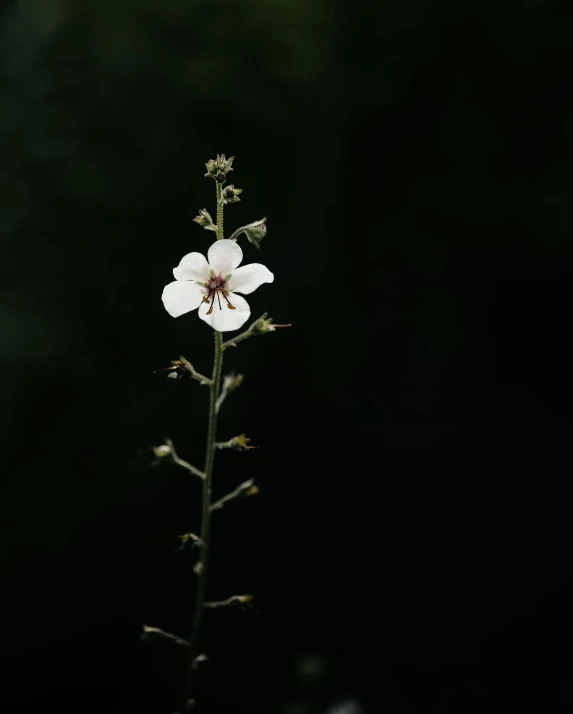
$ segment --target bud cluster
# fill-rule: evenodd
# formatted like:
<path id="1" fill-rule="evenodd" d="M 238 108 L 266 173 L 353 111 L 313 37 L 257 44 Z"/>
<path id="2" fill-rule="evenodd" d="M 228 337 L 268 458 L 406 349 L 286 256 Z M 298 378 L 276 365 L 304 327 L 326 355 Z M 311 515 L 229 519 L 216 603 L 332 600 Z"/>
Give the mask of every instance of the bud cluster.
<path id="1" fill-rule="evenodd" d="M 207 169 L 205 176 L 213 178 L 219 183 L 224 183 L 226 180 L 226 174 L 233 170 L 232 167 L 234 156 L 227 159 L 224 154 L 217 156 L 215 160 L 211 159 L 205 165 Z"/>

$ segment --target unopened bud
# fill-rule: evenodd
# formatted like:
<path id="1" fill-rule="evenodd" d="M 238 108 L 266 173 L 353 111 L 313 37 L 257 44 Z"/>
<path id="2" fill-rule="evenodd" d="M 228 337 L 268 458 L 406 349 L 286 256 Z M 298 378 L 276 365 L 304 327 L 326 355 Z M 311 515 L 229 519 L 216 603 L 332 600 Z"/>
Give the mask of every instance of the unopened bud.
<path id="1" fill-rule="evenodd" d="M 226 204 L 234 202 L 239 202 L 240 200 L 239 195 L 244 191 L 241 189 L 235 188 L 234 185 L 230 185 L 223 190 L 223 203 Z"/>
<path id="2" fill-rule="evenodd" d="M 170 445 L 164 444 L 157 447 L 152 447 L 154 454 L 158 459 L 166 457 L 171 455 L 172 451 Z"/>
<path id="3" fill-rule="evenodd" d="M 260 241 L 266 236 L 267 230 L 266 222 L 267 218 L 264 218 L 259 221 L 254 222 L 245 227 L 245 234 L 247 238 L 255 247 L 260 248 Z"/>
<path id="4" fill-rule="evenodd" d="M 255 247 L 260 248 L 260 242 L 265 236 L 267 232 L 266 221 L 266 217 L 241 227 L 234 231 L 230 237 L 231 240 L 236 240 L 244 232 L 247 238 Z"/>
<path id="5" fill-rule="evenodd" d="M 212 217 L 206 209 L 199 209 L 199 215 L 192 220 L 207 230 L 217 231 L 217 229 L 213 222 Z"/>

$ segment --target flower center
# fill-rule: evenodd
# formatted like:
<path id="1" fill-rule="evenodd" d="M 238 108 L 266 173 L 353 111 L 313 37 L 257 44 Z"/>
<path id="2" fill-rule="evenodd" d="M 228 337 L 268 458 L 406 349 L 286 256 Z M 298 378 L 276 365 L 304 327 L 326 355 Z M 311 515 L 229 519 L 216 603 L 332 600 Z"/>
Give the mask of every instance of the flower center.
<path id="1" fill-rule="evenodd" d="M 213 310 L 215 299 L 217 298 L 219 309 L 222 309 L 221 295 L 226 302 L 229 309 L 234 310 L 235 308 L 230 302 L 228 297 L 229 293 L 226 280 L 225 280 L 220 273 L 218 276 L 213 276 L 208 279 L 205 284 L 205 290 L 207 294 L 203 296 L 203 302 L 210 304 L 209 310 L 207 311 L 206 315 L 210 315 Z"/>

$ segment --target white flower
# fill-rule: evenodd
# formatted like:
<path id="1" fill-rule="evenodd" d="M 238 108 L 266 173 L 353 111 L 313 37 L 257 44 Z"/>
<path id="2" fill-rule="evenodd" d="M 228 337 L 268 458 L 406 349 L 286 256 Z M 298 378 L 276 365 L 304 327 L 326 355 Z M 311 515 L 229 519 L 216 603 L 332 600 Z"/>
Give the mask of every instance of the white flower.
<path id="1" fill-rule="evenodd" d="M 162 299 L 165 307 L 171 316 L 177 317 L 199 307 L 199 317 L 220 333 L 239 329 L 249 319 L 250 311 L 248 303 L 239 293 L 250 294 L 262 284 L 274 282 L 274 275 L 262 264 L 254 263 L 238 268 L 243 256 L 241 248 L 235 241 L 224 239 L 215 242 L 208 250 L 208 260 L 198 252 L 189 253 L 183 257 L 178 267 L 172 270 L 176 281 L 169 284 L 163 290 Z"/>

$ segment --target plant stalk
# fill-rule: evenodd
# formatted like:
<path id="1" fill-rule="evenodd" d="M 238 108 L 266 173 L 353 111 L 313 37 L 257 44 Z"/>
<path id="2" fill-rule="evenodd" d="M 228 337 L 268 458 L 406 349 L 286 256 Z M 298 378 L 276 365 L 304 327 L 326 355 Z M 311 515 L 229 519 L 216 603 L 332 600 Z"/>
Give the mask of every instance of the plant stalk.
<path id="1" fill-rule="evenodd" d="M 217 414 L 216 405 L 220 389 L 222 366 L 222 333 L 215 331 L 215 350 L 209 408 L 208 429 L 204 472 L 205 477 L 202 483 L 202 502 L 201 531 L 200 535 L 202 542 L 199 568 L 197 568 L 197 581 L 195 603 L 191 635 L 189 639 L 186 690 L 186 699 L 191 698 L 193 687 L 193 679 L 195 660 L 199 653 L 198 648 L 203 616 L 206 591 L 209 558 L 210 538 L 212 487 L 212 481 L 216 443 Z"/>

